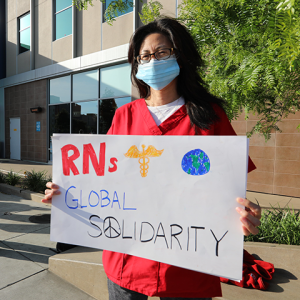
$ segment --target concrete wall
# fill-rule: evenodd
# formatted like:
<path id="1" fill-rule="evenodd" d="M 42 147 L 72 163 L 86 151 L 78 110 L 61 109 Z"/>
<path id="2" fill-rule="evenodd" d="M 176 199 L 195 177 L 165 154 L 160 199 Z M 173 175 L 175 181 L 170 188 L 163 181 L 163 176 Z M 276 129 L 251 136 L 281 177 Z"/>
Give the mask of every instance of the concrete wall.
<path id="1" fill-rule="evenodd" d="M 61 62 L 67 60 L 72 59 L 72 35 L 70 35 L 65 37 L 64 37 L 52 42 L 52 57 L 53 63 Z"/>
<path id="2" fill-rule="evenodd" d="M 81 11 L 77 10 L 77 20 L 76 24 L 77 34 L 77 56 L 81 56 L 95 52 L 101 51 L 101 31 L 102 25 L 101 21 L 102 9 L 102 3 L 99 1 L 93 1 L 93 7 L 89 6 L 88 10 L 83 10 Z"/>
<path id="3" fill-rule="evenodd" d="M 5 94 L 5 150 L 6 158 L 10 158 L 10 123 L 9 125 L 10 118 L 20 117 L 21 123 L 21 160 L 29 160 L 43 162 L 47 162 L 47 84 L 47 80 L 39 80 L 41 81 L 32 82 L 12 87 L 7 88 L 4 90 Z M 31 113 L 29 108 L 39 106 L 43 109 L 41 113 Z M 41 132 L 36 132 L 36 122 L 41 121 Z"/>
<path id="4" fill-rule="evenodd" d="M 129 13 L 119 17 L 114 21 L 112 26 L 107 24 L 108 23 L 103 23 L 102 28 L 102 50 L 128 43 L 133 32 L 133 12 Z"/>
<path id="5" fill-rule="evenodd" d="M 52 0 L 40 0 L 35 2 L 35 59 L 35 68 L 40 68 L 52 64 L 51 50 L 52 48 Z"/>
<path id="6" fill-rule="evenodd" d="M 16 9 L 17 7 L 16 12 L 18 17 L 28 12 L 29 10 L 30 12 L 30 0 L 17 0 L 16 3 Z"/>
<path id="7" fill-rule="evenodd" d="M 17 56 L 17 68 L 18 74 L 21 73 L 25 72 L 30 71 L 30 51 L 27 51 L 22 53 Z"/>
<path id="8" fill-rule="evenodd" d="M 17 33 L 16 35 L 17 29 L 17 24 L 16 19 L 12 19 L 7 22 L 6 31 L 7 40 L 6 43 L 6 76 L 12 76 L 17 74 L 16 69 L 17 68 L 16 64 L 17 48 L 16 49 L 17 41 Z"/>
<path id="9" fill-rule="evenodd" d="M 250 138 L 249 155 L 256 165 L 257 169 L 248 175 L 248 190 L 266 193 L 300 197 L 300 134 L 297 127 L 300 122 L 300 110 L 294 114 L 290 114 L 288 117 L 278 124 L 283 133 L 271 133 L 271 139 L 266 143 L 264 137 L 257 135 L 257 134 Z M 247 121 L 244 120 L 244 114 L 242 114 L 237 121 L 231 122 L 238 135 L 244 135 L 256 124 L 257 116 L 250 115 Z"/>

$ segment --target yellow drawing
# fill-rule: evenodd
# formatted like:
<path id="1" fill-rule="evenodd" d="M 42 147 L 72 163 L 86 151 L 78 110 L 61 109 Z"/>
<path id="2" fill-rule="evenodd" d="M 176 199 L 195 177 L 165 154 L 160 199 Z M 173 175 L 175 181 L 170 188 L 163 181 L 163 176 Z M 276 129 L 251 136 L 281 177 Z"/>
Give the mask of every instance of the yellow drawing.
<path id="1" fill-rule="evenodd" d="M 158 150 L 153 146 L 152 145 L 148 146 L 147 150 L 145 150 L 146 145 L 142 145 L 143 150 L 139 151 L 137 147 L 135 145 L 130 147 L 126 154 L 123 154 L 127 157 L 132 158 L 139 158 L 140 168 L 140 172 L 142 177 L 146 177 L 148 172 L 148 168 L 149 168 L 148 164 L 150 161 L 149 157 L 157 157 L 161 156 L 161 155 L 164 150 Z"/>

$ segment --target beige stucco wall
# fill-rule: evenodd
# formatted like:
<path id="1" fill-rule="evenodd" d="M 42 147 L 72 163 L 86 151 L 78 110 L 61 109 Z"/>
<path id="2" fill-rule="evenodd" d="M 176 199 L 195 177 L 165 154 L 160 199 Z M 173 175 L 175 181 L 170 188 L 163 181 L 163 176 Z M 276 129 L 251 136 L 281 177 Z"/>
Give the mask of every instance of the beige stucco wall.
<path id="1" fill-rule="evenodd" d="M 30 0 L 19 0 L 15 1 L 17 2 L 17 17 L 18 17 L 30 11 Z"/>
<path id="2" fill-rule="evenodd" d="M 6 0 L 6 22 L 8 22 L 14 19 L 15 17 L 16 19 L 16 2 L 14 1 Z"/>
<path id="3" fill-rule="evenodd" d="M 17 62 L 18 66 L 17 70 L 18 74 L 21 73 L 25 72 L 30 71 L 30 51 L 25 51 L 27 52 L 22 53 L 17 56 Z"/>
<path id="4" fill-rule="evenodd" d="M 51 54 L 52 32 L 52 0 L 40 0 L 35 2 L 35 60 L 35 68 L 40 68 L 51 64 Z"/>
<path id="5" fill-rule="evenodd" d="M 6 76 L 8 77 L 14 75 L 16 75 L 16 59 L 17 51 L 16 47 L 17 43 L 17 25 L 16 18 L 8 22 L 6 28 L 7 35 L 6 50 Z"/>
<path id="6" fill-rule="evenodd" d="M 71 59 L 72 59 L 72 35 L 70 35 L 65 37 L 64 37 L 57 40 L 53 41 L 52 46 L 52 55 L 53 63 L 56 63 Z"/>
<path id="7" fill-rule="evenodd" d="M 159 0 L 159 2 L 163 5 L 163 9 L 161 10 L 161 14 L 164 15 L 171 17 L 175 17 L 176 7 L 176 0 Z"/>
<path id="8" fill-rule="evenodd" d="M 103 23 L 102 28 L 103 35 L 102 46 L 102 50 L 117 46 L 128 43 L 131 36 L 133 32 L 133 12 L 132 12 L 116 18 L 116 21 L 114 21 L 112 26 L 107 24 L 108 23 Z"/>
<path id="9" fill-rule="evenodd" d="M 102 3 L 99 1 L 94 1 L 93 6 L 89 6 L 88 10 L 76 11 L 77 17 L 76 27 L 77 33 L 77 44 L 76 42 L 77 50 L 77 56 L 80 56 L 100 51 L 101 49 L 101 25 Z"/>

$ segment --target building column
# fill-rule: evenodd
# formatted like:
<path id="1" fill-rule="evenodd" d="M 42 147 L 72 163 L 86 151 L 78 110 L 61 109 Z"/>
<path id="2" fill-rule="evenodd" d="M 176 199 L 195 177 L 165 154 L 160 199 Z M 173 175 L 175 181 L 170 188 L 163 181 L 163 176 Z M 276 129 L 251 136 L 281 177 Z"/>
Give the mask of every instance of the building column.
<path id="1" fill-rule="evenodd" d="M 76 19 L 77 9 L 75 5 L 73 5 L 72 8 L 72 58 L 76 58 L 77 56 L 76 50 L 77 48 L 77 41 L 76 37 L 77 37 L 76 23 Z"/>
<path id="2" fill-rule="evenodd" d="M 30 0 L 30 70 L 34 70 L 35 68 L 35 0 Z"/>

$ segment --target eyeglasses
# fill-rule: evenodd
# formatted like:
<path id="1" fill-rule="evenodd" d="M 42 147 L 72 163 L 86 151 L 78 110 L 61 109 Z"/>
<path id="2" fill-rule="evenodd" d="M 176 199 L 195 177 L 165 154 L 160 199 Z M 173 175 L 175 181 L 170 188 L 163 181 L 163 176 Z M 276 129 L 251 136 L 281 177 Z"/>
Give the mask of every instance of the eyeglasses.
<path id="1" fill-rule="evenodd" d="M 158 60 L 165 60 L 169 58 L 174 52 L 175 48 L 164 48 L 162 49 L 155 51 L 157 52 L 147 54 L 143 54 L 139 55 L 136 57 L 138 64 L 142 64 L 149 63 L 151 59 L 151 58 L 154 54 L 154 57 Z"/>

